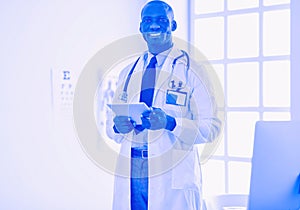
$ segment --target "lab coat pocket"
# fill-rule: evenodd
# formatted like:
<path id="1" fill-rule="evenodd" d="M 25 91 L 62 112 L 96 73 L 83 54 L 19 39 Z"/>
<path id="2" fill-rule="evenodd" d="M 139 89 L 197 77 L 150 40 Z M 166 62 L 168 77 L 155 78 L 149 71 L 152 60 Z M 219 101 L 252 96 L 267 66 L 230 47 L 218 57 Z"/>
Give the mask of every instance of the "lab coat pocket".
<path id="1" fill-rule="evenodd" d="M 180 150 L 174 149 L 172 152 L 172 159 L 174 166 L 172 170 L 172 188 L 175 189 L 185 189 L 195 185 L 195 180 L 194 167 L 195 161 L 193 152 L 191 152 L 187 150 Z"/>

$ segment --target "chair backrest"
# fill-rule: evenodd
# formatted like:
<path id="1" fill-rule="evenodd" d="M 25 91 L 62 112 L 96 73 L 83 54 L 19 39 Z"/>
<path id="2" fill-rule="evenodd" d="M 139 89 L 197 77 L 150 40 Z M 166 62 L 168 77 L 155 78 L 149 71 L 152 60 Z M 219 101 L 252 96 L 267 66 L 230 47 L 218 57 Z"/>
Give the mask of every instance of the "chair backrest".
<path id="1" fill-rule="evenodd" d="M 242 209 L 246 210 L 248 202 L 248 195 L 242 194 L 224 194 L 220 195 L 212 196 L 206 199 L 207 210 L 226 210 L 235 209 L 237 210 Z"/>

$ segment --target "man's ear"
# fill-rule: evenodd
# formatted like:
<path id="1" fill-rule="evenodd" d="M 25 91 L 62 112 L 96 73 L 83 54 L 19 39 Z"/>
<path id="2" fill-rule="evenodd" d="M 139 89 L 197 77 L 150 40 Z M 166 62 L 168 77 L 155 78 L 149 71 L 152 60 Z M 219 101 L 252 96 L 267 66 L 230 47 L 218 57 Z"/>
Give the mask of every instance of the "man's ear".
<path id="1" fill-rule="evenodd" d="M 142 27 L 140 22 L 139 30 L 142 34 L 143 32 L 142 31 Z"/>
<path id="2" fill-rule="evenodd" d="M 171 24 L 172 24 L 171 30 L 174 31 L 177 29 L 177 23 L 174 19 Z"/>

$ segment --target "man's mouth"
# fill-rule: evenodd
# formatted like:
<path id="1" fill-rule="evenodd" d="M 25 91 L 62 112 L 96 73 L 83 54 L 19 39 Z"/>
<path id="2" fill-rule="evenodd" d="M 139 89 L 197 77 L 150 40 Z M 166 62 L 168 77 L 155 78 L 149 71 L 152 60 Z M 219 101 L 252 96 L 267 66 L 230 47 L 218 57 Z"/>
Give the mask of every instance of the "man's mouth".
<path id="1" fill-rule="evenodd" d="M 149 33 L 149 36 L 155 38 L 155 37 L 159 37 L 161 34 L 161 32 L 158 32 L 154 33 Z"/>

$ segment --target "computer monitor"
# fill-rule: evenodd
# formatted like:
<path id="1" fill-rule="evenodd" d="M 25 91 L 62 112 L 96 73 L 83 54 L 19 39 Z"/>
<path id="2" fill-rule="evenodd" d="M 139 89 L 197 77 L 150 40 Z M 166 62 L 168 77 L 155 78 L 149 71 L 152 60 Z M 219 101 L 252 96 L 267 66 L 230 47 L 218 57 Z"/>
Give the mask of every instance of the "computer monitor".
<path id="1" fill-rule="evenodd" d="M 300 126 L 300 122 L 291 122 L 293 121 L 278 122 L 260 121 L 256 123 L 254 145 L 252 164 L 251 180 L 248 207 L 249 210 L 300 210 Z"/>

